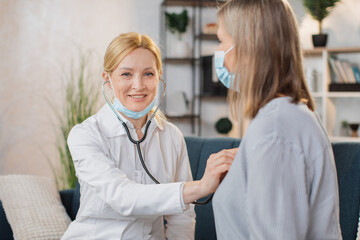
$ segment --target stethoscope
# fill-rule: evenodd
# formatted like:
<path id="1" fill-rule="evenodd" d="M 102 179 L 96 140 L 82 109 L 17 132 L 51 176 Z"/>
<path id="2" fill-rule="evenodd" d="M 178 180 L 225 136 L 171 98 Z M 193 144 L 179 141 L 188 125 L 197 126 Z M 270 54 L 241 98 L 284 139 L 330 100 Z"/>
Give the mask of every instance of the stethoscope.
<path id="1" fill-rule="evenodd" d="M 112 111 L 113 111 L 117 118 L 123 126 L 126 132 L 128 139 L 136 146 L 140 162 L 147 175 L 157 184 L 161 183 L 149 172 L 142 156 L 140 145 L 145 139 L 147 135 L 148 130 L 152 120 L 155 116 L 156 113 L 160 107 L 164 99 L 165 93 L 166 85 L 165 81 L 161 79 L 162 84 L 163 82 L 164 88 L 163 93 L 159 104 L 147 122 L 146 121 L 144 133 L 141 139 L 135 141 L 132 137 L 128 127 L 124 121 L 122 119 L 119 114 L 113 107 L 111 103 L 107 98 L 105 91 L 104 86 L 109 83 L 111 84 L 112 90 L 114 96 L 115 98 L 115 94 L 111 80 L 109 73 L 108 75 L 108 76 L 110 80 L 105 81 L 102 85 L 102 92 L 106 102 Z M 209 198 L 202 202 L 192 202 L 192 204 L 201 205 L 205 205 L 209 202 L 210 202 L 213 196 L 213 194 L 211 194 Z"/>

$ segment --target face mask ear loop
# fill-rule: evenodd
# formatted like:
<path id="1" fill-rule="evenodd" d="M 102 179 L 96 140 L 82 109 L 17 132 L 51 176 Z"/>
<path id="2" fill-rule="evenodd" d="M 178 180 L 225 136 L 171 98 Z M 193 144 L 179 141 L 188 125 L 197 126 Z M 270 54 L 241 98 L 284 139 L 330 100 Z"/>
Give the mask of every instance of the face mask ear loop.
<path id="1" fill-rule="evenodd" d="M 163 102 L 166 91 L 165 92 L 166 88 L 166 84 L 164 80 L 162 79 L 159 80 L 163 83 L 164 87 L 163 93 L 161 98 L 160 102 L 154 112 L 151 116 L 149 120 L 150 121 L 153 119 L 156 113 L 162 104 L 162 102 Z"/>
<path id="2" fill-rule="evenodd" d="M 233 46 L 229 48 L 224 54 L 225 55 L 229 52 L 235 47 Z"/>
<path id="3" fill-rule="evenodd" d="M 111 103 L 107 98 L 106 93 L 105 95 L 105 90 L 104 88 L 105 84 L 110 83 L 111 85 L 114 98 L 115 98 L 115 94 L 111 80 L 110 76 L 108 73 L 109 80 L 105 81 L 102 85 L 102 92 L 105 99 L 107 103 L 110 108 L 114 113 L 118 119 L 123 125 L 124 123 L 121 118 L 117 112 L 113 107 Z"/>
<path id="4" fill-rule="evenodd" d="M 110 82 L 111 87 L 113 94 L 113 101 L 116 97 L 114 90 L 113 84 L 109 73 L 107 73 L 109 79 L 108 82 Z"/>

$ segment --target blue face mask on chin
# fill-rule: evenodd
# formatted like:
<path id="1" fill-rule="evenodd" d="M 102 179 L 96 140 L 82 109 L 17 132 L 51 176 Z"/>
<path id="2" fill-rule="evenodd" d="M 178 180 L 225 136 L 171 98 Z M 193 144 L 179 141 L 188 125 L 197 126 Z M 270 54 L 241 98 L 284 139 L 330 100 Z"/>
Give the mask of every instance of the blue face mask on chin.
<path id="1" fill-rule="evenodd" d="M 215 68 L 218 78 L 222 83 L 225 87 L 230 88 L 234 87 L 233 86 L 234 78 L 234 74 L 229 73 L 228 69 L 224 66 L 224 63 L 225 55 L 233 49 L 233 46 L 226 51 L 227 52 L 221 51 L 215 51 L 214 58 Z"/>
<path id="2" fill-rule="evenodd" d="M 155 103 L 156 99 L 154 98 L 152 102 L 143 110 L 139 112 L 132 111 L 128 109 L 124 106 L 121 103 L 118 98 L 117 99 L 114 90 L 113 91 L 113 92 L 113 93 L 115 97 L 115 100 L 113 104 L 112 105 L 116 110 L 124 114 L 128 117 L 134 119 L 138 119 L 143 117 L 151 111 L 155 105 Z M 108 76 L 113 89 L 113 85 L 109 73 Z"/>
<path id="3" fill-rule="evenodd" d="M 155 97 L 154 99 L 145 109 L 139 112 L 135 112 L 128 109 L 122 105 L 120 101 L 116 98 L 112 106 L 118 111 L 124 114 L 128 117 L 134 119 L 138 119 L 143 117 L 152 110 L 155 104 Z"/>

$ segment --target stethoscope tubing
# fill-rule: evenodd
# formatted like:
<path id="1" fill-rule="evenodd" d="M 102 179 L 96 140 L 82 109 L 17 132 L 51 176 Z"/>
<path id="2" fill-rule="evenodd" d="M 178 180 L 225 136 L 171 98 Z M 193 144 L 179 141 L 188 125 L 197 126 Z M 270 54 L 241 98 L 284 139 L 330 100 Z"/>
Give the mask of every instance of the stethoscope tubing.
<path id="1" fill-rule="evenodd" d="M 140 162 L 141 162 L 142 166 L 146 173 L 154 183 L 159 184 L 161 183 L 150 173 L 150 172 L 147 168 L 142 155 L 140 145 L 145 139 L 147 135 L 148 130 L 151 123 L 151 121 L 154 117 L 157 111 L 161 105 L 163 101 L 165 94 L 166 83 L 162 80 L 162 81 L 164 85 L 164 90 L 160 103 L 155 110 L 148 121 L 147 122 L 145 126 L 144 134 L 141 139 L 135 141 L 132 137 L 128 127 L 124 121 L 121 118 L 108 99 L 107 99 L 104 88 L 105 84 L 109 83 L 112 85 L 111 81 L 107 80 L 102 85 L 102 92 L 106 102 L 110 108 L 114 113 L 123 126 L 126 132 L 127 136 L 130 141 L 131 142 L 136 145 L 137 150 Z M 199 205 L 205 205 L 211 201 L 213 197 L 212 193 L 205 201 L 201 202 L 196 201 L 192 202 L 192 204 Z M 115 94 L 113 91 L 114 96 L 115 98 Z"/>

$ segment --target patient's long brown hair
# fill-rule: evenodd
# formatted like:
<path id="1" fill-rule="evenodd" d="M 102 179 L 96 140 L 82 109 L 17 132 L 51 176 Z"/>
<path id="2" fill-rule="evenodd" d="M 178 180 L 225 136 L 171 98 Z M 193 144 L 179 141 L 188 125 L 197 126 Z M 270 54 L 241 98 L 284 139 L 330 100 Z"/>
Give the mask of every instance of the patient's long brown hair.
<path id="1" fill-rule="evenodd" d="M 230 0 L 219 9 L 218 14 L 218 19 L 223 21 L 226 30 L 232 36 L 235 47 L 236 60 L 233 67 L 235 75 L 234 88 L 241 92 L 239 93 L 230 89 L 228 98 L 230 105 L 230 110 L 233 117 L 237 118 L 241 115 L 251 119 L 255 117 L 260 109 L 270 101 L 280 95 L 291 96 L 293 104 L 304 100 L 310 110 L 314 111 L 315 107 L 306 83 L 304 74 L 302 56 L 297 23 L 291 7 L 286 0 Z"/>

